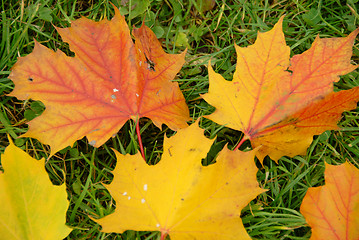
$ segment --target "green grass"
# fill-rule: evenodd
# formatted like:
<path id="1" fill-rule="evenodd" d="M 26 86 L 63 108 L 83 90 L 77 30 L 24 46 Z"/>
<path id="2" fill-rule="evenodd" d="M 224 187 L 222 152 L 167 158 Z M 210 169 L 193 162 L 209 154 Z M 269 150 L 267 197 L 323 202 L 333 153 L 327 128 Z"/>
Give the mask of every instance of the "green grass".
<path id="1" fill-rule="evenodd" d="M 177 79 L 190 109 L 191 117 L 196 118 L 211 113 L 214 109 L 201 99 L 199 95 L 208 92 L 208 76 L 206 66 L 210 58 L 215 67 L 215 71 L 221 73 L 228 81 L 232 78 L 236 61 L 234 43 L 244 47 L 254 43 L 258 31 L 269 31 L 281 15 L 286 15 L 283 28 L 287 43 L 291 48 L 292 54 L 298 54 L 308 49 L 317 35 L 324 37 L 340 37 L 345 36 L 358 27 L 359 17 L 357 6 L 359 0 L 348 0 L 345 4 L 340 0 L 312 1 L 299 0 L 293 1 L 247 1 L 243 0 L 223 1 L 217 0 L 215 8 L 203 13 L 198 11 L 201 1 L 187 0 L 149 0 L 140 8 L 123 8 L 129 26 L 139 26 L 144 19 L 162 40 L 167 52 L 176 53 L 188 48 L 186 62 Z M 299 210 L 303 198 L 308 187 L 324 185 L 324 162 L 337 164 L 349 161 L 359 168 L 359 114 L 357 110 L 344 113 L 339 124 L 343 131 L 328 131 L 315 138 L 306 155 L 291 158 L 283 157 L 278 164 L 266 158 L 262 167 L 258 162 L 258 179 L 260 186 L 268 190 L 250 203 L 242 212 L 242 218 L 248 232 L 254 239 L 309 239 L 311 232 Z M 1 37 L 0 48 L 0 153 L 8 146 L 7 134 L 13 138 L 18 146 L 37 159 L 49 156 L 49 148 L 34 139 L 16 138 L 27 131 L 27 122 L 42 113 L 43 106 L 30 100 L 25 102 L 5 95 L 13 90 L 14 85 L 7 77 L 18 57 L 32 52 L 35 40 L 52 49 L 60 49 L 69 55 L 73 55 L 61 39 L 53 26 L 64 27 L 70 26 L 70 22 L 82 16 L 97 20 L 112 17 L 114 12 L 109 1 L 88 1 L 82 0 L 56 1 L 52 0 L 26 1 L 2 1 L 0 20 Z M 77 141 L 73 149 L 69 147 L 61 151 L 47 161 L 46 168 L 54 184 L 66 183 L 70 204 L 67 216 L 67 224 L 74 229 L 66 239 L 159 239 L 159 233 L 126 231 L 123 235 L 101 233 L 99 226 L 87 216 L 102 217 L 113 212 L 115 208 L 113 200 L 102 184 L 111 182 L 116 160 L 111 148 L 115 148 L 124 154 L 138 152 L 137 139 L 133 123 L 129 121 L 116 135 L 100 148 L 96 149 L 88 145 L 86 139 Z M 221 148 L 228 142 L 230 147 L 235 145 L 241 137 L 241 133 L 218 125 L 206 119 L 201 119 L 201 125 L 208 137 L 217 139 L 204 164 L 210 163 Z M 174 134 L 168 129 L 159 130 L 147 118 L 140 121 L 143 140 L 149 162 L 154 163 L 158 161 L 161 154 L 164 135 Z M 335 84 L 336 91 L 359 86 L 359 75 L 357 70 L 342 77 L 340 82 Z M 352 61 L 359 64 L 359 45 L 356 41 Z M 113 0 L 117 7 L 121 1 Z M 244 144 L 242 149 L 250 146 Z"/>

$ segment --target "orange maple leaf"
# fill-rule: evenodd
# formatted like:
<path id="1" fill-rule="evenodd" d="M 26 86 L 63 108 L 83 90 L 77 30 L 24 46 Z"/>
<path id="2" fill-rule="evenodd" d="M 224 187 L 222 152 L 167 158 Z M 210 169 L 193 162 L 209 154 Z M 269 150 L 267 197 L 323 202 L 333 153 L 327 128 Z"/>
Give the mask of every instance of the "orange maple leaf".
<path id="1" fill-rule="evenodd" d="M 320 240 L 324 239 L 329 240 L 359 239 L 359 170 L 348 163 L 337 166 L 333 166 L 328 164 L 325 165 L 325 185 L 320 187 L 315 187 L 308 189 L 301 206 L 300 211 L 301 212 L 312 229 L 312 233 L 311 240 Z"/>
<path id="2" fill-rule="evenodd" d="M 284 35 L 282 31 L 283 16 L 271 31 L 264 33 L 258 33 L 258 38 L 254 44 L 244 48 L 236 46 L 237 56 L 237 67 L 232 81 L 227 81 L 219 74 L 215 73 L 209 63 L 209 93 L 202 95 L 205 100 L 216 108 L 215 112 L 207 117 L 215 122 L 243 132 L 245 136 L 241 141 L 257 139 L 254 145 L 259 145 L 259 140 L 265 134 L 270 137 L 270 130 L 277 130 L 276 124 L 285 125 L 296 122 L 291 119 L 297 119 L 299 113 L 306 108 L 311 104 L 333 92 L 333 82 L 340 80 L 339 75 L 343 75 L 353 71 L 356 67 L 350 63 L 352 52 L 352 46 L 359 29 L 344 38 L 321 39 L 317 37 L 311 48 L 302 54 L 296 55 L 290 59 L 290 49 L 286 45 Z M 303 153 L 303 146 L 299 149 L 292 145 L 282 141 L 281 148 L 289 150 L 281 154 L 281 150 L 276 150 L 278 144 L 267 144 L 266 152 L 274 161 L 285 154 L 295 155 Z M 307 136 L 311 139 L 314 134 L 318 134 L 328 129 L 333 129 L 333 124 L 329 123 L 330 128 L 313 128 L 311 133 L 307 127 L 306 148 L 310 143 Z M 345 107 L 339 108 L 343 111 L 354 108 L 353 101 Z M 284 133 L 279 132 L 275 135 L 281 141 L 285 138 Z M 313 119 L 316 113 L 312 111 L 313 117 L 306 116 L 308 126 L 312 124 L 308 119 Z M 298 131 L 292 138 L 301 138 Z M 259 153 L 264 153 L 264 149 L 258 153 L 260 158 L 265 157 Z M 330 120 L 336 124 L 338 117 Z M 321 119 L 326 123 L 328 119 Z M 333 98 L 333 102 L 338 100 Z"/>
<path id="3" fill-rule="evenodd" d="M 32 99 L 41 101 L 46 105 L 46 109 L 41 116 L 29 122 L 29 131 L 22 136 L 35 138 L 51 146 L 51 155 L 86 135 L 90 144 L 96 147 L 101 145 L 120 129 L 127 120 L 132 119 L 136 121 L 142 117 L 149 117 L 158 128 L 164 123 L 174 130 L 186 127 L 189 119 L 189 112 L 184 98 L 176 82 L 171 82 L 184 63 L 185 51 L 181 54 L 166 54 L 152 31 L 144 25 L 134 31 L 135 45 L 132 41 L 128 27 L 123 16 L 120 15 L 119 10 L 115 8 L 115 16 L 111 21 L 105 20 L 97 22 L 84 18 L 74 21 L 70 28 L 57 28 L 64 41 L 68 42 L 71 50 L 75 53 L 75 57 L 69 57 L 60 51 L 54 52 L 35 42 L 35 47 L 32 53 L 19 59 L 12 69 L 10 77 L 15 84 L 15 89 L 10 95 L 22 99 Z"/>

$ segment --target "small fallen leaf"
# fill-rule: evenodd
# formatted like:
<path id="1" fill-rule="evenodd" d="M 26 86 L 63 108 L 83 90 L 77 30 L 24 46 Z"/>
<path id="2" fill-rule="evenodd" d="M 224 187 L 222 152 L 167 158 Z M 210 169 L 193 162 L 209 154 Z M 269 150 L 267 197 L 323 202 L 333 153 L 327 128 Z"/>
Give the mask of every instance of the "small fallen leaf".
<path id="1" fill-rule="evenodd" d="M 142 117 L 150 118 L 156 126 L 160 127 L 163 123 L 175 131 L 186 126 L 189 119 L 189 111 L 184 98 L 177 83 L 172 81 L 183 65 L 185 52 L 181 54 L 168 54 L 164 52 L 159 42 L 152 31 L 144 25 L 138 29 L 132 30 L 136 41 L 134 45 L 124 18 L 115 8 L 115 16 L 111 21 L 105 20 L 95 22 L 85 18 L 73 21 L 70 28 L 57 28 L 64 41 L 68 42 L 71 50 L 75 53 L 75 57 L 69 57 L 60 51 L 54 52 L 36 42 L 32 53 L 19 59 L 12 69 L 10 77 L 15 84 L 14 91 L 10 95 L 22 99 L 40 100 L 47 107 L 42 115 L 29 122 L 29 131 L 22 137 L 33 137 L 51 146 L 51 155 L 75 142 L 86 135 L 91 145 L 98 147 L 107 141 L 113 134 L 117 133 L 127 120 L 132 119 L 136 121 Z"/>
<path id="2" fill-rule="evenodd" d="M 11 240 L 16 239 L 37 239 L 41 240 L 56 239 L 63 239 L 70 233 L 72 229 L 65 225 L 66 219 L 66 213 L 69 206 L 65 184 L 58 186 L 54 186 L 50 180 L 44 166 L 44 159 L 38 161 L 34 159 L 13 144 L 10 139 L 10 145 L 6 148 L 4 153 L 1 157 L 1 161 L 4 171 L 0 176 L 0 197 L 1 201 L 0 222 L 0 233 L 1 239 Z"/>
<path id="3" fill-rule="evenodd" d="M 116 202 L 116 208 L 115 212 L 101 219 L 94 220 L 101 225 L 103 232 L 114 232 L 121 233 L 129 229 L 139 231 L 161 231 L 162 237 L 168 234 L 172 240 L 199 239 L 250 239 L 241 221 L 240 212 L 250 201 L 265 190 L 259 188 L 256 176 L 257 169 L 254 162 L 255 150 L 249 152 L 231 151 L 226 148 L 220 153 L 215 164 L 203 167 L 200 160 L 205 157 L 213 142 L 205 137 L 196 122 L 189 127 L 178 131 L 176 135 L 170 138 L 165 138 L 162 160 L 156 165 L 150 166 L 141 160 L 140 154 L 134 155 L 122 155 L 115 151 L 118 160 L 116 168 L 113 172 L 114 176 L 113 182 L 106 186 Z"/>
<path id="4" fill-rule="evenodd" d="M 311 240 L 320 240 L 324 239 L 329 240 L 355 240 L 359 239 L 359 170 L 347 162 L 338 166 L 326 164 L 325 167 L 325 185 L 320 187 L 315 187 L 309 188 L 303 200 L 300 211 L 312 229 L 312 233 Z"/>
<path id="5" fill-rule="evenodd" d="M 236 47 L 237 57 L 237 67 L 232 81 L 226 81 L 220 74 L 216 74 L 209 63 L 209 93 L 202 95 L 206 101 L 216 108 L 215 112 L 207 117 L 217 123 L 241 131 L 245 134 L 245 138 L 250 140 L 262 137 L 261 133 L 266 133 L 275 125 L 295 118 L 295 115 L 307 108 L 313 103 L 333 92 L 333 82 L 340 80 L 339 75 L 345 75 L 358 67 L 350 63 L 352 52 L 352 48 L 355 38 L 359 31 L 359 28 L 344 38 L 330 38 L 321 39 L 317 37 L 309 50 L 299 55 L 295 55 L 290 60 L 290 49 L 286 45 L 284 35 L 282 31 L 283 16 L 271 31 L 264 33 L 259 33 L 256 41 L 253 45 L 246 47 Z M 297 150 L 283 141 L 281 148 L 290 150 L 291 156 L 303 153 L 303 147 Z M 277 149 L 277 142 L 274 146 L 267 145 L 268 154 L 274 161 L 280 157 L 279 151 L 273 154 L 269 149 Z M 290 139 L 301 138 L 301 134 L 294 134 Z M 313 132 L 307 135 L 318 134 L 318 127 Z M 350 104 L 345 110 L 349 109 L 354 105 Z M 285 139 L 278 133 L 275 136 Z M 307 126 L 311 125 L 310 121 L 306 121 Z M 323 119 L 323 126 L 328 119 Z M 329 124 L 331 130 L 333 124 Z M 305 131 L 309 131 L 308 127 Z"/>

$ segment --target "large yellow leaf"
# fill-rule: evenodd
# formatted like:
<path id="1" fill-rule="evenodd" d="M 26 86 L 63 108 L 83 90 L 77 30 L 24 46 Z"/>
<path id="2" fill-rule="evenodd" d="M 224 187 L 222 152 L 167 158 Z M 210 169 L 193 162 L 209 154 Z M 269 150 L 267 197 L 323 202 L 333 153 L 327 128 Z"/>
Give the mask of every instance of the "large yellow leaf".
<path id="1" fill-rule="evenodd" d="M 162 159 L 156 166 L 149 166 L 142 160 L 140 154 L 124 156 L 115 151 L 118 160 L 116 168 L 113 172 L 114 176 L 113 182 L 106 186 L 116 202 L 116 209 L 114 213 L 96 221 L 102 226 L 102 231 L 120 233 L 126 230 L 149 231 L 161 231 L 162 236 L 169 234 L 172 240 L 197 239 L 250 239 L 243 226 L 240 216 L 241 209 L 246 206 L 249 202 L 264 190 L 258 187 L 258 183 L 256 179 L 256 167 L 254 163 L 255 150 L 248 152 L 230 151 L 226 148 L 220 153 L 215 164 L 205 167 L 201 166 L 201 159 L 205 157 L 213 141 L 203 136 L 203 130 L 194 124 L 187 128 L 179 130 L 175 136 L 165 140 Z"/>
<path id="2" fill-rule="evenodd" d="M 320 187 L 313 187 L 308 190 L 303 200 L 300 210 L 301 212 L 312 229 L 312 233 L 311 240 L 359 240 L 359 170 L 348 163 L 344 163 L 344 164 L 337 166 L 326 164 L 325 177 L 325 185 Z"/>
<path id="3" fill-rule="evenodd" d="M 277 150 L 279 140 L 271 139 L 273 145 L 267 140 L 266 152 L 274 161 L 289 152 L 290 156 L 301 154 L 309 145 L 314 135 L 333 128 L 342 112 L 337 112 L 336 118 L 327 119 L 322 118 L 323 126 L 327 124 L 329 128 L 322 127 L 320 132 L 315 126 L 310 132 L 311 122 L 307 119 L 315 119 L 316 112 L 311 112 L 312 116 L 307 116 L 305 144 L 298 149 L 290 140 L 303 138 L 300 132 L 280 136 L 281 132 L 275 133 L 276 129 L 273 125 L 280 124 L 285 120 L 288 126 L 288 119 L 293 119 L 295 115 L 318 100 L 322 99 L 333 92 L 333 82 L 337 82 L 340 76 L 352 71 L 357 68 L 350 63 L 352 52 L 352 47 L 359 29 L 344 38 L 331 38 L 321 39 L 317 37 L 308 51 L 290 58 L 290 48 L 286 45 L 282 27 L 282 17 L 272 30 L 264 33 L 259 33 L 256 41 L 253 45 L 246 47 L 236 47 L 237 57 L 237 64 L 235 73 L 232 81 L 227 81 L 219 74 L 215 73 L 209 63 L 209 92 L 202 97 L 217 110 L 207 117 L 218 123 L 243 132 L 246 139 L 253 140 L 272 133 L 281 140 L 280 147 L 286 151 Z M 343 111 L 352 108 L 354 104 L 349 104 L 345 107 L 337 109 Z M 290 135 L 289 141 L 282 141 Z M 262 154 L 259 158 L 263 158 L 264 148 Z M 333 102 L 338 101 L 334 97 Z M 357 101 L 358 97 L 352 101 Z"/>
<path id="4" fill-rule="evenodd" d="M 0 197 L 1 201 L 0 222 L 0 239 L 9 240 L 22 240 L 26 239 L 41 240 L 53 240 L 65 238 L 72 230 L 65 225 L 66 219 L 66 212 L 69 205 L 67 198 L 66 188 L 65 184 L 58 186 L 53 186 L 44 167 L 44 159 L 38 161 L 34 159 L 13 144 L 10 139 L 10 144 L 1 157 L 1 162 L 4 169 L 4 174 L 0 174 Z"/>

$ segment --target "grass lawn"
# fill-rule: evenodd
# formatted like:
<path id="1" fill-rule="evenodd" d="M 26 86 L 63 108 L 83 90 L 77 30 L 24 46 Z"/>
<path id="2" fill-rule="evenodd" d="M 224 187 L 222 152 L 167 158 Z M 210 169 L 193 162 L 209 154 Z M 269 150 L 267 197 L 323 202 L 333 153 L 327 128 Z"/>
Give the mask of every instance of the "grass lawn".
<path id="1" fill-rule="evenodd" d="M 179 53 L 188 48 L 186 62 L 176 79 L 179 83 L 188 104 L 191 116 L 195 119 L 213 112 L 214 108 L 208 105 L 199 95 L 208 92 L 208 80 L 207 63 L 210 58 L 215 70 L 228 80 L 232 78 L 236 62 L 234 43 L 243 47 L 254 43 L 258 31 L 269 31 L 282 15 L 286 15 L 284 20 L 283 29 L 292 55 L 301 53 L 309 48 L 317 35 L 321 37 L 345 37 L 359 25 L 358 0 L 341 1 L 337 0 L 311 0 L 280 1 L 256 0 L 252 1 L 238 0 L 226 1 L 216 0 L 213 8 L 205 12 L 201 6 L 206 0 L 132 0 L 127 1 L 113 0 L 114 5 L 126 4 L 121 9 L 129 26 L 139 27 L 144 19 L 146 24 L 156 33 L 166 51 L 170 53 Z M 324 162 L 338 164 L 349 161 L 359 168 L 359 112 L 355 110 L 344 113 L 339 125 L 342 131 L 328 131 L 315 137 L 305 156 L 297 156 L 293 158 L 282 157 L 277 164 L 268 158 L 264 159 L 264 167 L 257 161 L 258 171 L 257 178 L 261 187 L 269 190 L 252 201 L 242 212 L 242 220 L 250 236 L 254 239 L 308 239 L 312 233 L 304 218 L 299 212 L 300 205 L 308 187 L 324 185 Z M 44 109 L 43 104 L 31 100 L 25 101 L 6 96 L 14 87 L 12 81 L 7 78 L 18 57 L 30 53 L 34 46 L 34 39 L 52 49 L 60 49 L 69 55 L 73 54 L 59 36 L 54 27 L 68 27 L 73 20 L 83 16 L 95 20 L 113 17 L 114 11 L 109 1 L 75 0 L 62 1 L 48 0 L 29 1 L 8 0 L 2 1 L 0 20 L 0 152 L 2 153 L 8 144 L 7 134 L 15 140 L 15 144 L 37 159 L 49 157 L 49 147 L 32 138 L 16 138 L 27 131 L 27 122 L 40 114 Z M 87 139 L 78 140 L 73 147 L 69 147 L 59 152 L 47 161 L 46 168 L 54 184 L 66 183 L 70 204 L 67 214 L 67 224 L 74 229 L 66 239 L 159 239 L 160 234 L 156 232 L 143 232 L 127 231 L 123 234 L 108 234 L 100 232 L 100 227 L 87 216 L 102 217 L 114 211 L 115 203 L 101 183 L 111 183 L 113 177 L 111 173 L 117 163 L 111 147 L 123 153 L 135 154 L 139 148 L 134 123 L 129 120 L 115 137 L 99 148 L 94 148 L 88 144 Z M 149 119 L 140 119 L 143 143 L 148 161 L 153 164 L 160 160 L 164 135 L 171 136 L 174 132 L 165 127 L 161 130 L 153 125 Z M 200 124 L 209 138 L 218 137 L 203 164 L 211 163 L 220 149 L 228 142 L 230 149 L 243 137 L 240 132 L 218 125 L 209 120 L 203 118 Z M 341 78 L 334 86 L 337 91 L 359 86 L 359 74 L 357 70 Z M 359 64 L 359 43 L 357 40 L 353 49 L 352 64 Z M 241 146 L 242 150 L 250 147 L 248 142 Z"/>

